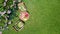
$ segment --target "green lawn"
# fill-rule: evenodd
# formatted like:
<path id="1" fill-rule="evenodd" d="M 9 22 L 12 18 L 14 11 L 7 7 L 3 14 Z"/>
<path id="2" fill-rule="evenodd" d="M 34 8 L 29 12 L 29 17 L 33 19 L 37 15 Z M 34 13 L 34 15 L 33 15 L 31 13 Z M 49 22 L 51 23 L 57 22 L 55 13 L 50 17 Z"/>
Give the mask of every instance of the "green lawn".
<path id="1" fill-rule="evenodd" d="M 30 18 L 26 23 L 24 29 L 19 32 L 13 31 L 12 29 L 8 31 L 9 30 L 3 31 L 3 34 L 60 34 L 60 0 L 23 0 L 26 4 L 28 10 L 30 14 Z"/>

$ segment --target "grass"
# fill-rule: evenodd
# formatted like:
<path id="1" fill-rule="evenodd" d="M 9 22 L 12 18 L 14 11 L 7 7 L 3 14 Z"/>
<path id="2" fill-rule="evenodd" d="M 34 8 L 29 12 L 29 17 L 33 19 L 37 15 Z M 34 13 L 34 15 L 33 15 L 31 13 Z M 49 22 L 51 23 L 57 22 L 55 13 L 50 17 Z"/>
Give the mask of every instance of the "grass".
<path id="1" fill-rule="evenodd" d="M 27 21 L 25 26 L 23 30 L 19 32 L 12 31 L 14 30 L 12 29 L 8 31 L 9 30 L 3 31 L 3 34 L 60 34 L 60 0 L 23 0 L 26 4 L 28 10 L 30 14 L 30 19 Z"/>

